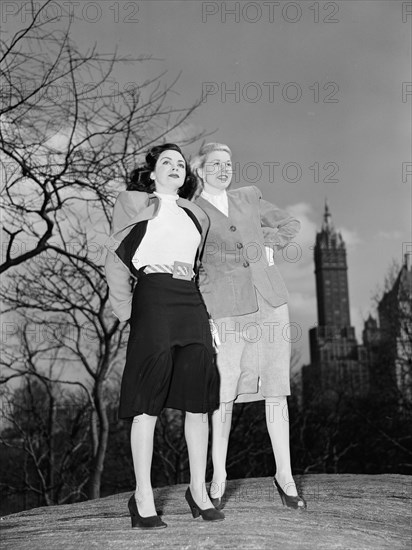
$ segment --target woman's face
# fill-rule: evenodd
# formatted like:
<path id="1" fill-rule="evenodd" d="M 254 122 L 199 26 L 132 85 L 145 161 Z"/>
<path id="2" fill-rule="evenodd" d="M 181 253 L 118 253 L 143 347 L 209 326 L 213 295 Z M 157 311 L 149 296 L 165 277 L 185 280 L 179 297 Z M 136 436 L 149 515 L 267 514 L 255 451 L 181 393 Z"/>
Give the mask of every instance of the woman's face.
<path id="1" fill-rule="evenodd" d="M 224 151 L 212 151 L 207 157 L 203 168 L 199 169 L 199 174 L 203 181 L 205 191 L 214 194 L 218 191 L 225 190 L 230 184 L 233 172 L 231 158 L 228 152 Z"/>
<path id="2" fill-rule="evenodd" d="M 186 163 L 182 155 L 178 151 L 172 150 L 165 150 L 160 155 L 156 163 L 155 170 L 151 172 L 150 177 L 155 183 L 156 192 L 170 194 L 177 194 L 177 191 L 184 183 L 186 175 Z"/>

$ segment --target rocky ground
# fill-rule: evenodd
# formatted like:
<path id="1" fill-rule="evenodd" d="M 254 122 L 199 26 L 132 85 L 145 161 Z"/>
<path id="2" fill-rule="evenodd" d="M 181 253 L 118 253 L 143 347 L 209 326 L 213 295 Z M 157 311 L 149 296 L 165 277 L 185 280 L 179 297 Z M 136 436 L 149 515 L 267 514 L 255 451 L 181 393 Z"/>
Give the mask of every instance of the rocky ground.
<path id="1" fill-rule="evenodd" d="M 299 480 L 301 491 L 308 504 L 307 511 L 297 511 L 284 508 L 268 477 L 233 481 L 228 483 L 225 522 L 206 522 L 200 518 L 193 519 L 184 497 L 186 486 L 181 485 L 155 489 L 156 506 L 163 511 L 163 518 L 169 527 L 165 529 L 147 532 L 131 528 L 127 507 L 127 501 L 131 493 L 124 493 L 97 500 L 68 505 L 39 508 L 3 517 L 0 522 L 0 548 L 18 550 L 86 550 L 95 548 L 119 550 L 144 549 L 170 550 L 243 549 L 247 550 L 268 549 L 294 550 L 305 549 L 327 550 L 344 549 L 412 549 L 412 477 L 397 475 L 307 475 Z"/>

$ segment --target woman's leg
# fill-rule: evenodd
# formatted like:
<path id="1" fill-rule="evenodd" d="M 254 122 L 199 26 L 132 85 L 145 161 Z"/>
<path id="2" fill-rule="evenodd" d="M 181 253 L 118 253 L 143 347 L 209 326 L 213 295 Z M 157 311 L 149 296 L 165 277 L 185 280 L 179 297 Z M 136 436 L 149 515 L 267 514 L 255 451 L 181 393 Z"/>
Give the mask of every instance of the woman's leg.
<path id="1" fill-rule="evenodd" d="M 151 485 L 151 469 L 153 450 L 154 433 L 157 417 L 144 414 L 142 414 L 134 417 L 131 429 L 131 446 L 136 483 L 136 487 L 135 496 L 139 514 L 143 517 L 147 517 L 156 515 L 152 486 Z"/>
<path id="2" fill-rule="evenodd" d="M 222 497 L 225 491 L 226 481 L 226 462 L 228 446 L 232 420 L 233 408 L 233 401 L 225 403 L 221 403 L 218 409 L 212 414 L 212 450 L 213 476 L 210 488 L 210 493 L 213 498 L 218 498 Z"/>
<path id="3" fill-rule="evenodd" d="M 287 399 L 285 395 L 280 397 L 267 398 L 265 403 L 266 413 L 266 422 L 276 463 L 276 480 L 287 495 L 292 496 L 297 496 L 296 486 L 292 476 L 290 455 L 289 438 L 289 423 Z"/>
<path id="4" fill-rule="evenodd" d="M 212 504 L 207 494 L 205 483 L 209 429 L 208 428 L 208 414 L 186 412 L 185 423 L 185 435 L 188 451 L 190 470 L 190 490 L 194 500 L 201 509 L 213 508 Z"/>

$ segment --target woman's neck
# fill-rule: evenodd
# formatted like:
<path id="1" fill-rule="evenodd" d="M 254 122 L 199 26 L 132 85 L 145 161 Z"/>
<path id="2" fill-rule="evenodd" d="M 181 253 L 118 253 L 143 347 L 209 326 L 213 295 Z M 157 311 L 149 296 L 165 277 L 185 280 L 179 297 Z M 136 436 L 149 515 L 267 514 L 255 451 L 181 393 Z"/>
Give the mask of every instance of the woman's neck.
<path id="1" fill-rule="evenodd" d="M 167 200 L 170 201 L 176 201 L 179 197 L 178 193 L 168 192 L 153 191 L 153 194 L 157 196 L 161 199 Z"/>
<path id="2" fill-rule="evenodd" d="M 223 189 L 218 189 L 214 187 L 206 185 L 205 185 L 203 189 L 204 192 L 210 195 L 215 196 L 221 196 L 225 194 L 227 190 Z"/>

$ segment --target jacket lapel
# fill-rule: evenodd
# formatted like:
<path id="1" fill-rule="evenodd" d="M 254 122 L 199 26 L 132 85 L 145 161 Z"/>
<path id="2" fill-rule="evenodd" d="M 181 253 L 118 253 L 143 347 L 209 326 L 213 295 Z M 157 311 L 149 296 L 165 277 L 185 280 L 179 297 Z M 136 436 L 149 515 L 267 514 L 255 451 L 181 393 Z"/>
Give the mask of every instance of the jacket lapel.
<path id="1" fill-rule="evenodd" d="M 199 206 L 205 210 L 210 209 L 210 208 L 221 216 L 226 220 L 231 217 L 230 216 L 231 209 L 230 204 L 230 197 L 228 194 L 228 217 L 215 206 L 212 203 L 205 199 L 201 196 L 196 200 L 196 203 L 200 205 Z"/>
<path id="2" fill-rule="evenodd" d="M 147 202 L 143 207 L 141 202 L 136 203 L 136 215 L 128 220 L 128 223 L 111 236 L 111 245 L 114 252 L 136 277 L 138 274 L 132 263 L 132 259 L 146 232 L 148 221 L 157 216 L 160 205 L 160 200 L 153 194 L 147 195 Z M 200 255 L 204 245 L 205 235 L 202 225 L 188 204 L 188 202 L 177 198 L 177 204 L 190 218 L 201 235 L 201 242 L 196 255 L 195 266 L 198 265 Z"/>

